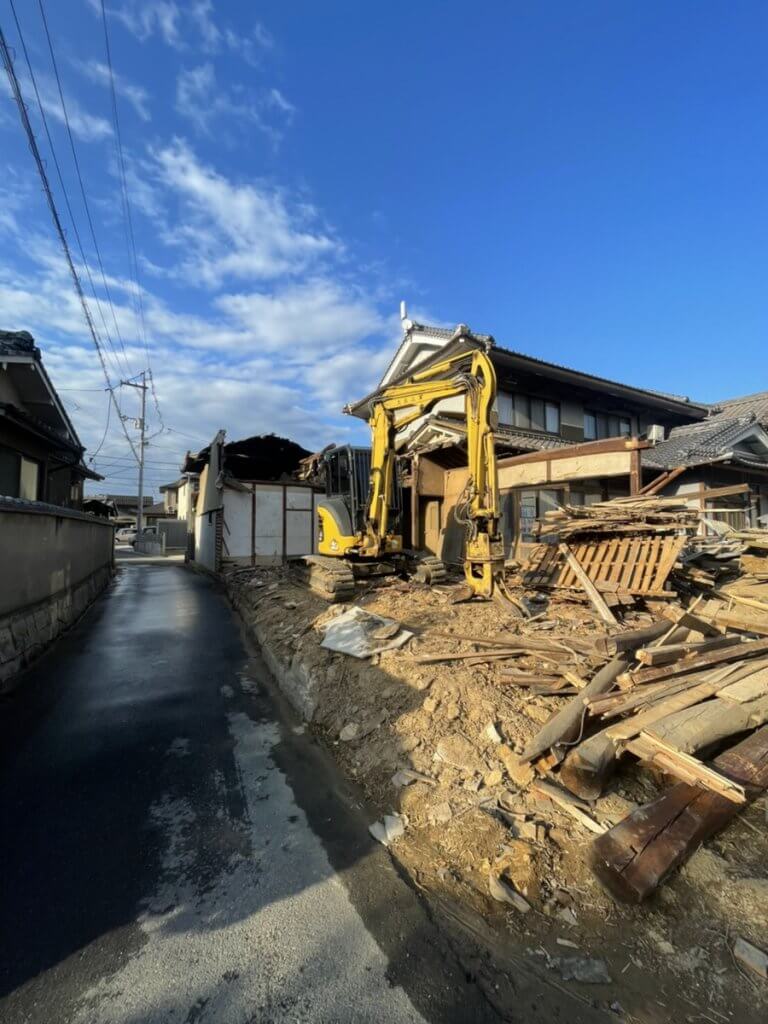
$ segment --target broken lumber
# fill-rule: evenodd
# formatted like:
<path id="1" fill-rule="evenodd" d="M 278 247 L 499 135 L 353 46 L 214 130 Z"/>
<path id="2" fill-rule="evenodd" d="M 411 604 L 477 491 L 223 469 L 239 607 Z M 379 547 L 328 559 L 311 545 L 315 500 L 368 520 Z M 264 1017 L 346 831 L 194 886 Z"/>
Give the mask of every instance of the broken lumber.
<path id="1" fill-rule="evenodd" d="M 711 674 L 713 678 L 685 688 L 667 696 L 631 717 L 607 727 L 581 743 L 568 754 L 560 770 L 559 779 L 568 790 L 579 797 L 589 800 L 597 799 L 613 772 L 621 743 L 630 740 L 657 722 L 675 712 L 695 705 L 722 690 L 725 677 L 733 674 L 737 666 L 729 665 Z"/>
<path id="2" fill-rule="evenodd" d="M 520 756 L 520 763 L 524 764 L 534 760 L 554 745 L 571 743 L 579 736 L 587 710 L 586 704 L 588 700 L 606 692 L 614 685 L 615 681 L 628 665 L 629 655 L 623 654 L 616 657 L 597 672 L 581 692 L 551 718 L 533 738 Z"/>
<path id="3" fill-rule="evenodd" d="M 742 703 L 721 697 L 675 712 L 656 722 L 649 731 L 650 738 L 670 745 L 682 753 L 691 754 L 710 745 L 727 739 L 732 736 L 764 724 L 768 719 L 768 695 Z"/>
<path id="4" fill-rule="evenodd" d="M 747 801 L 743 788 L 691 756 L 660 740 L 651 733 L 643 732 L 626 747 L 642 760 L 650 762 L 663 771 L 672 775 L 679 780 L 712 791 L 737 804 L 742 804 Z"/>
<path id="5" fill-rule="evenodd" d="M 589 578 L 587 574 L 568 546 L 561 542 L 558 546 L 559 551 L 566 559 L 571 569 L 581 584 L 602 620 L 610 625 L 618 625 L 618 622 L 598 590 Z"/>
<path id="6" fill-rule="evenodd" d="M 651 894 L 676 867 L 685 862 L 700 845 L 726 825 L 738 812 L 739 806 L 721 795 L 683 783 L 677 783 L 655 800 L 637 809 L 593 843 L 589 857 L 591 869 L 600 882 L 617 900 L 637 904 Z M 768 786 L 768 728 L 764 727 L 743 741 L 720 755 L 713 761 L 713 767 L 724 776 L 742 786 L 748 801 L 756 799 Z"/>
<path id="7" fill-rule="evenodd" d="M 669 630 L 669 622 L 664 619 L 660 619 L 648 626 L 633 630 L 629 630 L 610 636 L 602 637 L 595 642 L 595 648 L 598 652 L 610 655 L 616 655 L 625 651 L 632 651 L 661 636 Z"/>
<path id="8" fill-rule="evenodd" d="M 693 656 L 715 650 L 733 646 L 742 642 L 742 638 L 738 636 L 721 636 L 697 642 L 685 643 L 672 643 L 651 647 L 641 648 L 636 653 L 636 658 L 642 665 L 653 666 L 669 664 L 689 656 Z"/>
<path id="9" fill-rule="evenodd" d="M 718 650 L 692 658 L 687 658 L 670 666 L 643 669 L 624 674 L 619 681 L 624 686 L 649 683 L 715 666 L 730 661 L 753 657 L 768 652 L 768 639 L 756 641 L 743 642 L 723 650 Z"/>
<path id="10" fill-rule="evenodd" d="M 709 621 L 700 615 L 694 614 L 689 610 L 682 609 L 675 605 L 671 605 L 663 609 L 662 615 L 665 619 L 686 627 L 705 636 L 710 636 L 714 637 L 722 634 L 723 630 L 714 623 Z"/>

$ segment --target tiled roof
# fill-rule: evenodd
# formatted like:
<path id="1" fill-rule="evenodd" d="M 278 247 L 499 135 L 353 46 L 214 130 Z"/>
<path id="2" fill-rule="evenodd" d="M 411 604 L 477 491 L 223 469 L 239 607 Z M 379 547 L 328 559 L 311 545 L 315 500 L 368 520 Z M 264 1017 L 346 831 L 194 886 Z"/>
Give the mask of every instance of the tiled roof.
<path id="1" fill-rule="evenodd" d="M 507 446 L 514 447 L 527 451 L 548 450 L 572 446 L 573 442 L 554 435 L 520 430 L 500 425 L 494 432 L 494 436 L 497 443 L 501 443 Z"/>
<path id="2" fill-rule="evenodd" d="M 40 352 L 35 345 L 33 336 L 26 331 L 20 331 L 16 332 L 10 331 L 0 330 L 0 355 L 15 356 L 22 355 L 31 356 L 37 359 L 40 359 Z"/>
<path id="3" fill-rule="evenodd" d="M 661 468 L 699 465 L 728 455 L 750 425 L 759 422 L 754 415 L 736 416 L 723 412 L 714 415 L 702 422 L 673 428 L 667 440 L 642 452 L 642 460 L 645 465 Z M 737 456 L 759 464 L 760 459 L 745 454 Z"/>
<path id="4" fill-rule="evenodd" d="M 603 385 L 621 387 L 657 398 L 701 408 L 705 407 L 693 401 L 689 397 L 623 383 L 596 375 L 561 364 L 541 359 L 519 351 L 510 349 L 497 344 L 492 335 L 472 333 L 473 337 L 492 345 L 492 351 L 527 360 L 543 367 L 555 369 L 573 373 Z M 412 329 L 428 335 L 448 341 L 455 336 L 456 328 L 443 328 L 414 323 Z"/>
<path id="5" fill-rule="evenodd" d="M 714 409 L 729 415 L 739 417 L 747 415 L 753 415 L 764 424 L 768 424 L 768 390 L 748 395 L 720 401 L 714 404 Z"/>

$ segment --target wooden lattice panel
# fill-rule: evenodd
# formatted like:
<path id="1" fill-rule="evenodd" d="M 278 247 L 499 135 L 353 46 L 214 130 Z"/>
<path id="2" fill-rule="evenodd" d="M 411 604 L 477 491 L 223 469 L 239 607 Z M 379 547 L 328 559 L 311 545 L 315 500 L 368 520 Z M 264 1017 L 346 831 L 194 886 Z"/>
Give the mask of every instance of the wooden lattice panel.
<path id="1" fill-rule="evenodd" d="M 646 596 L 664 594 L 664 586 L 685 541 L 684 536 L 650 536 L 646 537 L 622 538 L 571 544 L 570 549 L 590 579 L 602 591 Z M 525 586 L 576 589 L 583 589 L 573 571 L 563 560 L 557 548 L 551 545 L 540 545 L 531 552 L 524 577 Z"/>

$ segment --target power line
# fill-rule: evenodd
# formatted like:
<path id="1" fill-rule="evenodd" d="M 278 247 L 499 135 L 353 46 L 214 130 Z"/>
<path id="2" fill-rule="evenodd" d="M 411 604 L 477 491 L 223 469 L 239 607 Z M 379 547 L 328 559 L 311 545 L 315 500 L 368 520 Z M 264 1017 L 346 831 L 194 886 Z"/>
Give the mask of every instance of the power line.
<path id="1" fill-rule="evenodd" d="M 67 134 L 79 185 L 90 233 L 97 259 L 105 292 L 111 312 L 116 334 L 120 343 L 124 363 L 129 372 L 126 350 L 119 326 L 106 276 L 87 197 L 67 110 L 57 64 L 43 4 L 43 0 L 37 0 L 45 33 L 55 77 Z"/>
<path id="2" fill-rule="evenodd" d="M 107 325 L 103 310 L 98 297 L 75 218 L 73 212 L 48 124 L 41 98 L 24 37 L 13 0 L 10 0 L 11 9 L 24 56 L 29 76 L 35 95 L 38 109 L 51 153 L 60 186 L 81 257 L 91 289 L 110 348 L 114 366 L 119 374 L 120 370 L 116 349 Z"/>
<path id="3" fill-rule="evenodd" d="M 100 1 L 111 98 L 115 138 L 121 187 L 126 238 L 128 246 L 129 266 L 134 281 L 136 301 L 139 313 L 139 323 L 145 350 L 151 392 L 161 429 L 164 425 L 152 372 L 143 301 L 139 279 L 138 263 L 130 202 L 120 127 L 117 98 L 111 54 L 108 26 L 104 0 Z"/>
<path id="4" fill-rule="evenodd" d="M 90 457 L 89 461 L 92 463 L 102 448 L 105 442 L 109 428 L 112 403 L 108 400 L 106 423 L 103 435 L 99 444 L 94 453 Z"/>
<path id="5" fill-rule="evenodd" d="M 119 414 L 119 410 L 102 348 L 95 327 L 88 303 L 78 276 L 61 222 L 47 175 L 31 125 L 11 56 L 4 34 L 0 27 L 0 51 L 20 118 L 45 194 L 51 216 L 63 250 L 91 337 L 95 346 L 110 396 Z M 139 460 L 134 444 L 121 418 L 121 425 L 127 441 L 137 461 Z"/>

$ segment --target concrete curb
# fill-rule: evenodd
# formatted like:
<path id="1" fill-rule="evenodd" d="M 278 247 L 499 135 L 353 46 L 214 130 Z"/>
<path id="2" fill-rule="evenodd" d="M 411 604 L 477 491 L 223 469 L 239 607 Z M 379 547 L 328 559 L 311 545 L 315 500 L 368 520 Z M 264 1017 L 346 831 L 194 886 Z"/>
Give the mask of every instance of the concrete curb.
<path id="1" fill-rule="evenodd" d="M 305 722 L 312 722 L 318 707 L 318 680 L 312 669 L 296 653 L 289 662 L 278 654 L 265 630 L 256 622 L 249 621 L 244 613 L 243 602 L 237 600 L 236 596 L 226 587 L 228 600 L 237 613 L 244 627 L 256 642 L 269 669 L 280 689 Z"/>

